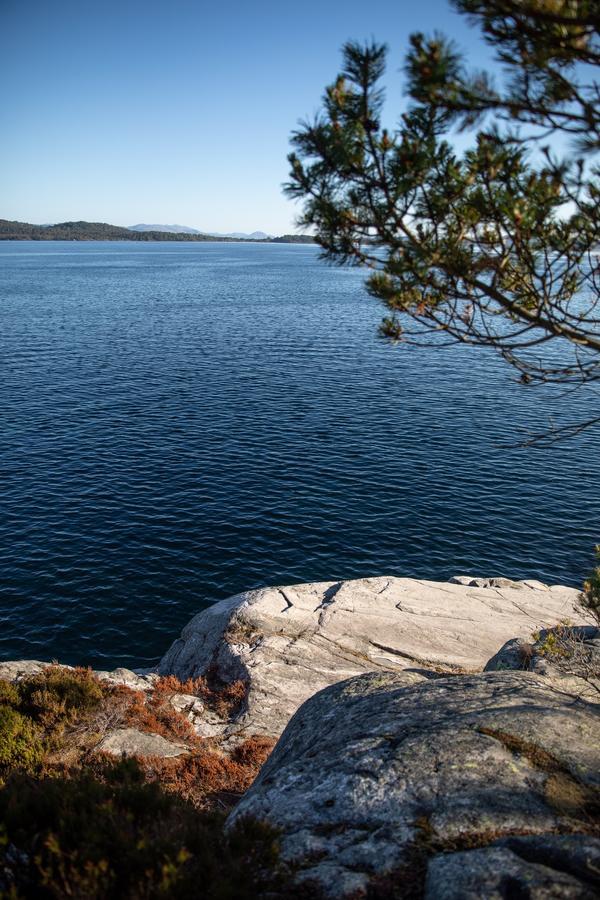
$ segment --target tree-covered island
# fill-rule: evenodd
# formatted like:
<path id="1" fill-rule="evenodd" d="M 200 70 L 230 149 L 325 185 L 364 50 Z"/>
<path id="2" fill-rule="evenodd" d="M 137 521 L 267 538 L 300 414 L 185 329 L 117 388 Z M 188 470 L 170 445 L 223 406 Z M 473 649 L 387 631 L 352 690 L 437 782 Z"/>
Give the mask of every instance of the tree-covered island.
<path id="1" fill-rule="evenodd" d="M 217 236 L 202 233 L 194 234 L 177 232 L 147 231 L 138 231 L 105 223 L 93 223 L 82 221 L 67 222 L 50 225 L 40 225 L 0 219 L 0 240 L 35 240 L 39 241 L 58 240 L 97 241 L 103 240 L 118 241 L 124 240 L 137 242 L 160 241 L 211 242 L 218 241 L 260 243 L 313 243 L 313 238 L 309 235 L 287 235 L 263 239 Z"/>

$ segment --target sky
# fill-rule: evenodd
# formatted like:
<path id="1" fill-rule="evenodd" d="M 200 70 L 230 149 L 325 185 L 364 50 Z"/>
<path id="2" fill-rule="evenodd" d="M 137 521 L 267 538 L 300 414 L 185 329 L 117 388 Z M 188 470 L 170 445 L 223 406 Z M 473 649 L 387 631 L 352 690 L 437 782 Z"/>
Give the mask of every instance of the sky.
<path id="1" fill-rule="evenodd" d="M 478 34 L 445 0 L 304 0 L 300 3 L 242 0 L 0 0 L 0 217 L 40 224 L 74 220 L 101 221 L 124 226 L 140 223 L 180 224 L 215 232 L 263 230 L 274 235 L 294 231 L 298 208 L 281 194 L 288 168 L 289 136 L 300 120 L 316 114 L 325 86 L 333 81 L 340 68 L 340 48 L 347 39 L 375 39 L 390 45 L 386 89 L 392 122 L 404 107 L 402 64 L 410 32 L 439 30 L 454 38 L 476 67 L 486 66 L 490 53 Z"/>

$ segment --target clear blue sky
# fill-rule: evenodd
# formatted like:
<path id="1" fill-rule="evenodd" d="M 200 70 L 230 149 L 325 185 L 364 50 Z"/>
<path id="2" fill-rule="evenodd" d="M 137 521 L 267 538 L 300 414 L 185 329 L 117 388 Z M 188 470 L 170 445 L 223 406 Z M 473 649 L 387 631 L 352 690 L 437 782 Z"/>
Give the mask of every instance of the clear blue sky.
<path id="1" fill-rule="evenodd" d="M 281 195 L 281 184 L 286 178 L 289 135 L 301 118 L 315 113 L 324 87 L 338 74 L 341 44 L 349 38 L 375 38 L 389 43 L 388 101 L 392 112 L 400 111 L 403 96 L 401 67 L 409 33 L 439 29 L 454 37 L 478 67 L 486 63 L 488 51 L 472 28 L 443 0 L 347 0 L 305 0 L 299 3 L 243 0 L 0 0 L 0 218 L 43 223 L 82 219 L 128 225 L 140 222 L 177 223 L 212 231 L 261 230 L 279 234 L 292 229 L 297 209 Z"/>

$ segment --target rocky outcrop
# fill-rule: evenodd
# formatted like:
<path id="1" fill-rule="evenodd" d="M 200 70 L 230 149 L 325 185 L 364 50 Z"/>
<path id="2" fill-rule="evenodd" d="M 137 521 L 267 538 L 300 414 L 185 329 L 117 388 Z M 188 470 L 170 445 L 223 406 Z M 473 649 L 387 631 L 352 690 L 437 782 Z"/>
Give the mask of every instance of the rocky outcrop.
<path id="1" fill-rule="evenodd" d="M 365 672 L 411 671 L 416 682 L 428 671 L 480 671 L 492 655 L 511 637 L 530 641 L 532 632 L 574 614 L 577 590 L 530 581 L 518 582 L 503 578 L 487 579 L 460 576 L 447 583 L 388 577 L 267 588 L 244 593 L 214 604 L 192 619 L 164 657 L 157 670 L 162 674 L 172 674 L 183 680 L 210 672 L 220 682 L 246 681 L 247 689 L 245 704 L 231 716 L 210 722 L 211 733 L 229 736 L 257 733 L 278 737 L 298 706 L 318 691 L 337 682 Z"/>
<path id="2" fill-rule="evenodd" d="M 238 795 L 249 784 L 272 745 L 268 738 L 281 737 L 267 764 L 231 816 L 230 825 L 248 816 L 264 820 L 280 830 L 282 855 L 297 882 L 313 882 L 330 897 L 405 896 L 442 900 L 476 897 L 595 897 L 600 887 L 600 728 L 599 685 L 587 676 L 600 665 L 599 630 L 556 623 L 576 619 L 577 590 L 530 581 L 459 576 L 446 583 L 390 577 L 267 588 L 241 594 L 210 606 L 192 619 L 153 672 L 122 669 L 94 674 L 110 688 L 102 691 L 105 705 L 85 748 L 117 756 L 164 757 L 164 771 L 183 766 L 206 783 L 197 797 L 224 790 L 220 776 L 226 769 Z M 38 661 L 0 662 L 0 678 L 13 681 L 38 675 L 46 664 Z M 576 691 L 572 682 L 574 659 L 580 667 Z"/>
<path id="3" fill-rule="evenodd" d="M 431 678 L 418 684 L 410 683 L 410 673 L 379 672 L 357 677 L 324 690 L 305 703 L 293 717 L 261 773 L 229 819 L 232 824 L 248 815 L 268 822 L 281 830 L 282 857 L 295 867 L 298 881 L 314 881 L 329 897 L 362 896 L 370 885 L 385 883 L 434 900 L 474 897 L 593 897 L 600 887 L 600 841 L 593 835 L 600 802 L 600 708 L 584 701 L 576 702 L 542 677 L 521 671 Z"/>
<path id="4" fill-rule="evenodd" d="M 173 708 L 185 715 L 199 737 L 221 739 L 233 743 L 253 734 L 278 737 L 297 708 L 320 689 L 365 672 L 404 672 L 416 684 L 431 673 L 478 672 L 507 640 L 516 659 L 520 659 L 518 648 L 532 641 L 532 633 L 575 615 L 576 590 L 532 581 L 457 576 L 447 583 L 387 577 L 266 588 L 243 593 L 217 603 L 194 616 L 160 662 L 156 672 L 136 672 L 123 668 L 95 673 L 106 683 L 150 694 L 159 675 L 173 675 L 183 681 L 203 676 L 218 688 L 237 684 L 245 693 L 243 702 L 211 705 L 187 690 L 171 696 Z M 17 679 L 37 673 L 47 664 L 36 661 L 0 662 L 0 678 Z M 498 664 L 506 668 L 505 654 Z"/>

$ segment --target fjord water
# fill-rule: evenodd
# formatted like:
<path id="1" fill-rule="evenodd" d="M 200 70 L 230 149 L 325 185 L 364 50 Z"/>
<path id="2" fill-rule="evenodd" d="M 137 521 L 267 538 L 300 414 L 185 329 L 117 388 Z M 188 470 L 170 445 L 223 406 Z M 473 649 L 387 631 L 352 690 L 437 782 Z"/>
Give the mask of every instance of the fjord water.
<path id="1" fill-rule="evenodd" d="M 571 418 L 587 417 L 589 396 L 523 388 L 493 355 L 476 350 L 437 351 L 389 346 L 376 337 L 382 309 L 364 293 L 362 272 L 325 266 L 313 246 L 219 244 L 23 243 L 0 244 L 0 409 L 0 655 L 100 665 L 143 665 L 156 660 L 191 616 L 217 599 L 260 585 L 390 574 L 442 580 L 461 572 L 578 584 L 591 565 L 600 519 L 600 443 L 597 431 L 545 450 L 502 449 L 523 437 L 522 427 L 542 428 L 568 403 Z"/>

